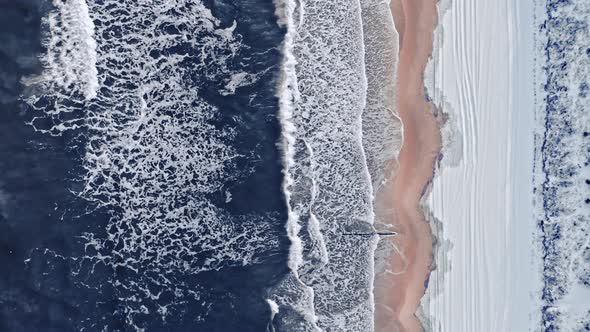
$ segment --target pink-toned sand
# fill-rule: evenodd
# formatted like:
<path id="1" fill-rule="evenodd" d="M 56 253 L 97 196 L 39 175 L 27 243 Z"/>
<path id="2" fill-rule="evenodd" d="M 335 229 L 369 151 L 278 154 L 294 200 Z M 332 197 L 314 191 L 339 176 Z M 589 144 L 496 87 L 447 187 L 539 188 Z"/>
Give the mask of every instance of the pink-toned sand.
<path id="1" fill-rule="evenodd" d="M 425 282 L 429 275 L 432 258 L 432 236 L 430 226 L 426 221 L 420 205 L 420 200 L 433 175 L 435 163 L 441 147 L 439 124 L 433 112 L 433 106 L 425 99 L 423 76 L 426 64 L 432 51 L 434 29 L 437 22 L 436 0 L 392 0 L 391 8 L 400 38 L 400 55 L 398 71 L 398 96 L 397 105 L 404 129 L 404 141 L 400 152 L 397 169 L 393 179 L 376 196 L 377 215 L 381 220 L 392 225 L 399 235 L 390 239 L 398 250 L 390 257 L 391 270 L 378 276 L 375 281 L 376 323 L 376 331 L 401 332 L 423 331 L 415 314 L 425 290 Z"/>

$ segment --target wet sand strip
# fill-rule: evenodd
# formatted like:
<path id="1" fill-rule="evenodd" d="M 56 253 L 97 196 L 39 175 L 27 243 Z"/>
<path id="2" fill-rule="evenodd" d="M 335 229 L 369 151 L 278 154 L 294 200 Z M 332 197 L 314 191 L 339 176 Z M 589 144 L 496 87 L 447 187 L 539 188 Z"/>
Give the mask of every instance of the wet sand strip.
<path id="1" fill-rule="evenodd" d="M 423 73 L 432 51 L 434 29 L 437 23 L 436 0 L 392 0 L 391 9 L 397 29 L 400 35 L 400 49 L 398 71 L 398 92 L 397 109 L 403 124 L 403 143 L 398 159 L 399 163 L 395 175 L 377 195 L 375 203 L 377 218 L 390 226 L 398 235 L 382 241 L 391 241 L 395 249 L 389 261 L 389 269 L 375 278 L 375 301 L 376 305 L 375 320 L 376 331 L 401 332 L 410 332 L 423 331 L 420 323 L 415 314 L 425 290 L 432 263 L 432 234 L 421 207 L 421 200 L 433 176 L 436 161 L 440 152 L 441 142 L 438 119 L 434 115 L 434 106 L 428 102 L 424 93 Z"/>

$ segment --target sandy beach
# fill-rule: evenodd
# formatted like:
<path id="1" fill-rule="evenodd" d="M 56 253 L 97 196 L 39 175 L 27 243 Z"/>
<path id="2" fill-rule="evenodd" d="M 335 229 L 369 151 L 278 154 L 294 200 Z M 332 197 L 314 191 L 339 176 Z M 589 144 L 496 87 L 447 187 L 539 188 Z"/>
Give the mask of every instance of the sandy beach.
<path id="1" fill-rule="evenodd" d="M 380 190 L 375 199 L 377 217 L 382 222 L 390 226 L 399 235 L 383 241 L 391 241 L 395 249 L 390 259 L 388 269 L 376 277 L 375 288 L 376 315 L 375 320 L 376 331 L 406 332 L 423 331 L 415 314 L 424 293 L 432 262 L 432 236 L 430 226 L 426 221 L 420 203 L 433 176 L 435 164 L 441 147 L 439 124 L 435 118 L 433 105 L 428 102 L 424 94 L 424 86 L 423 73 L 432 50 L 434 29 L 437 21 L 435 0 L 391 0 L 391 10 L 399 36 L 400 48 L 398 71 L 397 110 L 403 123 L 403 144 L 399 155 L 397 169 L 393 178 Z"/>

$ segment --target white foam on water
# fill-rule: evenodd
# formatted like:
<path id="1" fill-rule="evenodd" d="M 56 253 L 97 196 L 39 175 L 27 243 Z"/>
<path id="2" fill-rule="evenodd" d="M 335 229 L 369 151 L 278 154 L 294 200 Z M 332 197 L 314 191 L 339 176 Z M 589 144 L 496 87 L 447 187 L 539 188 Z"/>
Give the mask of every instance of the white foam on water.
<path id="1" fill-rule="evenodd" d="M 268 330 L 271 332 L 275 332 L 275 329 L 273 325 L 272 324 L 273 321 L 275 316 L 279 313 L 279 308 L 278 304 L 274 301 L 270 299 L 266 299 L 271 311 L 271 315 L 270 319 L 269 328 Z"/>
<path id="2" fill-rule="evenodd" d="M 299 268 L 303 262 L 303 248 L 302 239 L 298 236 L 301 229 L 299 222 L 299 216 L 290 203 L 294 181 L 290 169 L 295 164 L 294 149 L 296 128 L 293 119 L 294 106 L 299 100 L 299 94 L 296 70 L 296 61 L 293 51 L 296 29 L 294 17 L 302 14 L 302 8 L 293 1 L 275 1 L 279 22 L 285 25 L 287 31 L 284 38 L 282 49 L 283 59 L 281 67 L 281 80 L 278 88 L 279 96 L 279 119 L 282 127 L 281 136 L 281 147 L 283 154 L 283 182 L 282 187 L 287 203 L 287 214 L 288 218 L 286 226 L 287 234 L 291 244 L 289 251 L 288 263 L 291 273 L 274 292 L 277 299 L 281 305 L 286 305 L 294 310 L 294 315 L 286 317 L 284 325 L 288 328 L 299 326 L 304 331 L 315 331 L 320 330 L 316 323 L 318 319 L 315 313 L 313 288 L 306 285 L 299 279 Z M 304 322 L 297 322 L 301 318 Z"/>
<path id="3" fill-rule="evenodd" d="M 80 94 L 87 100 L 95 98 L 99 87 L 97 70 L 96 66 L 97 58 L 96 50 L 97 46 L 94 36 L 95 26 L 89 14 L 88 6 L 84 0 L 53 0 L 53 5 L 57 8 L 43 19 L 43 25 L 50 32 L 43 42 L 48 51 L 40 59 L 46 69 L 41 80 L 30 78 L 24 81 L 29 85 L 42 84 L 43 88 L 61 93 L 72 97 L 76 94 Z"/>
<path id="4" fill-rule="evenodd" d="M 266 299 L 267 303 L 268 303 L 271 310 L 271 321 L 278 312 L 279 314 L 279 308 L 278 304 L 274 301 L 270 299 Z"/>
<path id="5" fill-rule="evenodd" d="M 225 95 L 223 96 L 235 94 L 236 90 L 242 87 L 251 85 L 259 80 L 262 76 L 266 74 L 266 70 L 254 74 L 243 71 L 241 72 L 237 72 L 231 75 L 231 77 L 227 80 L 224 88 L 220 90 L 220 94 Z"/>
<path id="6" fill-rule="evenodd" d="M 210 306 L 207 290 L 189 286 L 183 277 L 209 271 L 218 271 L 229 266 L 243 266 L 257 263 L 262 255 L 278 248 L 278 234 L 272 230 L 273 215 L 232 216 L 213 204 L 207 197 L 224 193 L 224 183 L 240 176 L 234 165 L 242 157 L 231 146 L 236 134 L 236 130 L 228 126 L 217 128 L 211 123 L 220 111 L 199 96 L 200 85 L 208 81 L 229 83 L 228 93 L 256 80 L 242 68 L 231 68 L 232 61 L 244 47 L 235 31 L 236 23 L 226 29 L 199 0 L 178 0 L 162 2 L 108 0 L 86 4 L 81 0 L 55 1 L 56 8 L 47 17 L 49 32 L 43 74 L 26 80 L 31 89 L 27 100 L 38 116 L 31 122 L 38 130 L 55 135 L 80 128 L 85 136 L 82 189 L 76 193 L 112 215 L 104 236 L 89 233 L 82 236 L 87 254 L 79 260 L 81 265 L 102 265 L 114 269 L 122 268 L 133 277 L 112 280 L 126 323 L 140 332 L 144 327 L 135 323 L 138 316 L 160 314 L 163 320 L 183 314 L 186 297 L 201 302 L 205 312 Z"/>
<path id="7" fill-rule="evenodd" d="M 367 81 L 367 90 L 366 103 L 362 116 L 362 122 L 363 144 L 372 185 L 373 199 L 379 197 L 380 191 L 384 186 L 394 175 L 398 165 L 398 156 L 403 140 L 403 126 L 397 110 L 397 69 L 399 58 L 399 36 L 396 30 L 390 8 L 390 1 L 376 0 L 362 0 L 361 4 L 365 55 L 365 69 Z M 390 257 L 396 249 L 391 241 L 384 241 L 375 241 L 373 249 L 374 257 L 371 269 L 375 276 L 390 269 Z M 375 212 L 375 229 L 386 229 L 391 226 L 388 222 L 380 219 L 391 210 L 391 202 L 380 202 L 387 206 L 380 206 L 378 201 L 374 204 Z M 389 290 L 375 289 L 373 281 L 370 286 L 372 294 Z"/>
<path id="8" fill-rule="evenodd" d="M 367 80 L 367 92 L 366 105 L 362 115 L 363 121 L 363 144 L 366 156 L 369 173 L 372 181 L 373 198 L 378 197 L 382 188 L 394 175 L 398 165 L 397 159 L 403 140 L 403 126 L 396 107 L 397 101 L 397 67 L 399 59 L 399 37 L 395 27 L 388 1 L 376 0 L 363 0 L 361 4 L 365 51 L 365 68 Z M 395 249 L 391 241 L 380 241 L 376 244 L 375 258 L 373 270 L 378 274 L 389 269 L 390 256 Z M 386 229 L 392 226 L 386 221 L 380 221 L 381 215 L 375 214 L 375 227 L 379 229 Z M 375 208 L 386 214 L 391 209 L 390 202 L 386 202 L 387 206 L 380 206 L 376 203 Z M 375 288 L 374 292 L 381 292 Z"/>
<path id="9" fill-rule="evenodd" d="M 42 26 L 47 33 L 42 42 L 47 51 L 39 58 L 44 68 L 42 75 L 26 77 L 22 81 L 29 89 L 29 102 L 33 103 L 51 90 L 51 97 L 57 101 L 54 105 L 54 109 L 46 110 L 44 116 L 54 120 L 51 128 L 41 127 L 36 128 L 42 132 L 57 135 L 66 130 L 79 128 L 82 124 L 79 118 L 72 118 L 71 114 L 75 112 L 75 108 L 69 104 L 88 101 L 96 97 L 99 86 L 99 81 L 97 67 L 97 45 L 95 39 L 95 27 L 89 13 L 89 8 L 84 0 L 69 0 L 65 1 L 53 0 L 54 8 L 42 21 Z M 31 123 L 35 126 L 37 122 L 35 117 Z"/>
<path id="10" fill-rule="evenodd" d="M 310 240 L 314 243 L 311 245 L 319 247 L 318 253 L 321 264 L 325 264 L 329 262 L 329 258 L 324 238 L 321 230 L 319 221 L 311 208 L 315 203 L 318 193 L 318 188 L 317 184 L 316 175 L 311 174 L 311 198 L 309 216 L 309 223 L 308 227 Z M 311 146 L 304 140 L 310 159 L 310 163 L 311 173 L 315 168 L 313 150 Z M 316 250 L 312 250 L 312 252 L 316 252 Z"/>
<path id="11" fill-rule="evenodd" d="M 372 188 L 362 143 L 361 115 L 366 103 L 366 81 L 364 63 L 364 51 L 360 5 L 358 1 L 335 2 L 290 0 L 276 3 L 279 19 L 287 28 L 284 46 L 283 78 L 279 89 L 283 132 L 282 145 L 284 156 L 284 191 L 288 202 L 289 216 L 287 228 L 291 244 L 289 263 L 292 273 L 273 292 L 273 298 L 283 308 L 276 318 L 279 331 L 305 331 L 318 330 L 341 331 L 369 331 L 373 329 L 373 255 L 376 239 L 342 235 L 358 224 L 373 225 Z"/>
<path id="12" fill-rule="evenodd" d="M 398 41 L 399 37 L 394 24 L 388 1 L 378 0 L 361 0 L 365 51 L 365 59 L 367 82 L 367 92 L 366 105 L 363 115 L 363 145 L 366 153 L 368 167 L 372 180 L 375 196 L 386 180 L 392 177 L 397 165 L 397 160 L 403 139 L 403 127 L 396 107 L 397 89 L 397 67 L 399 59 Z"/>

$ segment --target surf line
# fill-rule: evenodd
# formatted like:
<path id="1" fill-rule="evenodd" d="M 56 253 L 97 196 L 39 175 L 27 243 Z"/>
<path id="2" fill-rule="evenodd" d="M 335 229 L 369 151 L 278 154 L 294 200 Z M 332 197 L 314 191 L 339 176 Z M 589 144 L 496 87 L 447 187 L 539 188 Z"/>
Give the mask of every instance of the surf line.
<path id="1" fill-rule="evenodd" d="M 391 0 L 390 7 L 396 29 L 399 34 L 399 59 L 397 71 L 397 107 L 403 126 L 403 142 L 398 159 L 398 167 L 396 172 L 376 199 L 385 202 L 393 212 L 387 213 L 376 211 L 383 221 L 398 234 L 387 238 L 394 250 L 388 259 L 389 269 L 376 277 L 376 300 L 375 325 L 376 331 L 421 332 L 422 327 L 415 313 L 425 292 L 433 260 L 432 232 L 422 209 L 422 199 L 427 194 L 441 149 L 440 120 L 435 108 L 429 101 L 424 91 L 424 72 L 433 47 L 433 33 L 437 23 L 436 0 Z"/>

